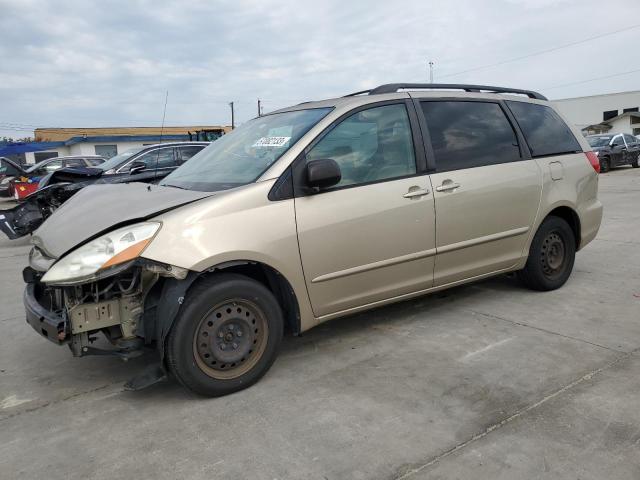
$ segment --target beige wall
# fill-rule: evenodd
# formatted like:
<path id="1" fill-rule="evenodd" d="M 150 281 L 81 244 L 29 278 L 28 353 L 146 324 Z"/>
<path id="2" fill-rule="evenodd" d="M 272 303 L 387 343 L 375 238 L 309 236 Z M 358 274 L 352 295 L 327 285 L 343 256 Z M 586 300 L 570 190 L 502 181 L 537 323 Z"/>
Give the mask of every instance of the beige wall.
<path id="1" fill-rule="evenodd" d="M 162 133 L 166 135 L 183 135 L 200 130 L 209 130 L 222 129 L 227 133 L 232 129 L 228 126 L 208 126 L 201 125 L 197 126 L 166 126 L 162 129 L 161 127 L 124 127 L 102 128 L 41 128 L 35 129 L 34 134 L 36 141 L 66 141 L 73 137 L 84 136 L 99 136 L 138 135 L 159 135 Z"/>

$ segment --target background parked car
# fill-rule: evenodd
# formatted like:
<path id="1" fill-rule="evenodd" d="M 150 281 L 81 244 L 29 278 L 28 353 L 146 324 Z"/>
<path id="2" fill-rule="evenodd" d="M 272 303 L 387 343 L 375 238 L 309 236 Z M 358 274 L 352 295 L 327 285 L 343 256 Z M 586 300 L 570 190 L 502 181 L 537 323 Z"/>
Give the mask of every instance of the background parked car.
<path id="1" fill-rule="evenodd" d="M 10 197 L 9 190 L 10 181 L 17 177 L 25 175 L 25 170 L 20 164 L 5 157 L 0 157 L 0 197 Z"/>
<path id="2" fill-rule="evenodd" d="M 23 174 L 9 183 L 8 191 L 8 195 L 13 197 L 17 200 L 21 200 L 37 190 L 41 178 L 58 170 L 64 168 L 80 168 L 95 167 L 105 162 L 104 158 L 100 156 L 90 155 L 72 156 L 55 157 L 40 162 L 24 170 Z"/>
<path id="3" fill-rule="evenodd" d="M 10 238 L 18 238 L 32 232 L 61 205 L 73 195 L 84 187 L 94 184 L 106 184 L 136 182 L 156 183 L 201 150 L 208 146 L 210 142 L 182 142 L 176 143 L 158 144 L 132 149 L 114 157 L 105 162 L 90 168 L 84 166 L 59 168 L 42 178 L 39 183 L 35 183 L 37 191 L 29 196 L 18 206 L 1 212 L 5 221 L 0 225 L 0 229 Z"/>
<path id="4" fill-rule="evenodd" d="M 60 182 L 87 183 L 101 179 L 111 183 L 136 181 L 153 183 L 162 179 L 194 155 L 209 145 L 209 142 L 180 142 L 149 145 L 130 149 L 90 169 L 82 168 L 66 168 L 55 171 L 43 178 L 40 184 L 40 188 Z"/>
<path id="5" fill-rule="evenodd" d="M 600 171 L 603 173 L 608 171 L 612 168 L 623 165 L 630 165 L 634 168 L 638 168 L 639 164 L 640 146 L 640 140 L 633 136 L 626 134 L 604 134 L 598 135 L 587 136 L 586 139 L 599 159 L 600 165 Z"/>

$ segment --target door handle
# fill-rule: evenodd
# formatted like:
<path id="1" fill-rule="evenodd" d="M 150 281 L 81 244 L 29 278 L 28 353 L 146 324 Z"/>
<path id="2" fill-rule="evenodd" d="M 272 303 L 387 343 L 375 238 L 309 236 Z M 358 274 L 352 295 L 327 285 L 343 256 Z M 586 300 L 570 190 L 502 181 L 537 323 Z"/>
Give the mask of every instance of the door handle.
<path id="1" fill-rule="evenodd" d="M 439 192 L 451 191 L 456 189 L 460 187 L 461 185 L 457 183 L 455 183 L 449 180 L 445 180 L 442 185 L 436 187 L 436 191 Z"/>
<path id="2" fill-rule="evenodd" d="M 415 188 L 417 189 L 410 190 L 402 196 L 405 198 L 412 198 L 421 197 L 429 194 L 430 190 L 427 188 L 423 189 L 419 188 Z M 414 188 L 416 187 L 411 187 Z"/>

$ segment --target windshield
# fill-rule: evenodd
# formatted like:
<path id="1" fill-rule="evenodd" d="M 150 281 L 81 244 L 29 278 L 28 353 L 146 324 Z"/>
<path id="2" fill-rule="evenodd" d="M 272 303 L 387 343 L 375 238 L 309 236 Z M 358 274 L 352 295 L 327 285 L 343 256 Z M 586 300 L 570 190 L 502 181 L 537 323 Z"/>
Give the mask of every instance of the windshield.
<path id="1" fill-rule="evenodd" d="M 588 142 L 591 147 L 596 147 L 607 146 L 611 140 L 612 136 L 594 136 L 590 137 L 586 137 Z"/>
<path id="2" fill-rule="evenodd" d="M 147 147 L 137 147 L 126 150 L 122 153 L 115 156 L 104 162 L 94 167 L 101 169 L 105 171 L 118 167 L 124 162 L 132 156 L 137 153 L 141 151 Z"/>
<path id="3" fill-rule="evenodd" d="M 235 187 L 253 182 L 318 122 L 331 111 L 331 108 L 318 108 L 273 114 L 255 118 L 215 141 L 168 176 L 161 185 L 171 186 L 200 191 L 216 191 Z"/>

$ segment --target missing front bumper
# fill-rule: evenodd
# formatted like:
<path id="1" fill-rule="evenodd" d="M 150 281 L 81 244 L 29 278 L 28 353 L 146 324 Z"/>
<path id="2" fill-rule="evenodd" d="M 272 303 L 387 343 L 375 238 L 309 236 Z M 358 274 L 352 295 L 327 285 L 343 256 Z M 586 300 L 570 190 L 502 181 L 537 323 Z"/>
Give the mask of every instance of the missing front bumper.
<path id="1" fill-rule="evenodd" d="M 36 297 L 35 288 L 35 284 L 27 284 L 23 296 L 23 301 L 25 308 L 27 323 L 40 335 L 54 343 L 61 345 L 64 343 L 67 335 L 67 323 L 65 317 L 61 314 L 51 311 L 40 304 Z"/>

